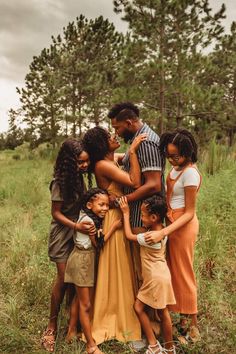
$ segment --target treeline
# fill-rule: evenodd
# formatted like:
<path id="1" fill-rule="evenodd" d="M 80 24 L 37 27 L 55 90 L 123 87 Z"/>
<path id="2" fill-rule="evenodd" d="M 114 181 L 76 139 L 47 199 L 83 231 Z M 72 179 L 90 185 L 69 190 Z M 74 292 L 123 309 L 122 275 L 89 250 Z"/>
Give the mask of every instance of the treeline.
<path id="1" fill-rule="evenodd" d="M 52 38 L 52 43 L 49 48 L 43 49 L 40 55 L 34 57 L 25 80 L 25 88 L 17 88 L 22 105 L 20 112 L 11 110 L 9 117 L 10 128 L 6 136 L 0 136 L 0 148 L 7 140 L 13 145 L 28 141 L 34 146 L 44 142 L 56 143 L 57 140 L 69 135 L 78 136 L 84 129 L 92 124 L 97 125 L 106 121 L 107 111 L 112 104 L 119 101 L 133 101 L 142 108 L 142 117 L 159 133 L 177 126 L 184 126 L 194 131 L 200 141 L 207 143 L 213 136 L 232 146 L 236 129 L 236 23 L 232 22 L 230 34 L 226 34 L 221 23 L 226 14 L 224 4 L 217 13 L 213 13 L 208 0 L 160 0 L 142 1 L 115 0 L 114 11 L 129 23 L 129 31 L 125 34 L 117 32 L 113 24 L 101 17 L 94 20 L 88 20 L 82 15 L 63 29 L 62 34 Z M 16 122 L 20 119 L 27 124 L 27 128 L 22 131 Z"/>

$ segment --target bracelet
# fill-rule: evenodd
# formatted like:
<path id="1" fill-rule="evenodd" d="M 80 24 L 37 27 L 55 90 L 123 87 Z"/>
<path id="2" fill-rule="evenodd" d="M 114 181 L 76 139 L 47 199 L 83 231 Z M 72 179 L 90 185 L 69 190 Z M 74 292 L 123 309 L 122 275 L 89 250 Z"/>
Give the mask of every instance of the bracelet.
<path id="1" fill-rule="evenodd" d="M 75 222 L 74 225 L 73 230 L 76 231 L 77 231 L 76 228 L 77 222 Z"/>

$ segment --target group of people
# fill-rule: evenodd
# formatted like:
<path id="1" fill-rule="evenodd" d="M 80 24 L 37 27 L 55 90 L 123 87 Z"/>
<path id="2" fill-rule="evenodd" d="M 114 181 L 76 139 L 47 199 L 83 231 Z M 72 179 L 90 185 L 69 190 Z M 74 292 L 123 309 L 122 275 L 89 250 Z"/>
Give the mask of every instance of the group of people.
<path id="1" fill-rule="evenodd" d="M 114 130 L 114 134 L 99 126 L 89 129 L 80 141 L 68 139 L 62 144 L 55 163 L 53 179 L 50 186 L 52 206 L 52 218 L 49 242 L 49 258 L 56 264 L 57 276 L 52 289 L 49 323 L 42 337 L 42 344 L 49 353 L 54 351 L 59 310 L 66 291 L 71 299 L 70 312 L 67 341 L 77 338 L 80 324 L 86 344 L 86 353 L 102 354 L 97 345 L 113 338 L 123 342 L 134 342 L 141 341 L 144 334 L 148 343 L 146 354 L 175 353 L 172 330 L 172 321 L 169 311 L 180 314 L 180 321 L 177 328 L 181 335 L 187 336 L 193 341 L 199 340 L 200 336 L 197 323 L 197 289 L 193 266 L 194 248 L 198 232 L 198 220 L 196 214 L 196 201 L 201 182 L 201 176 L 196 166 L 197 158 L 197 145 L 191 133 L 183 128 L 162 134 L 160 138 L 149 126 L 140 119 L 138 107 L 129 102 L 114 105 L 108 115 Z M 162 344 L 157 340 L 153 326 L 153 320 L 158 319 L 161 325 L 162 335 Z M 120 146 L 118 135 L 130 146 L 125 154 L 115 152 Z M 166 158 L 172 167 L 167 177 L 165 186 L 164 173 Z M 84 173 L 88 173 L 88 187 L 84 181 Z M 92 188 L 92 174 L 96 179 L 96 187 Z"/>

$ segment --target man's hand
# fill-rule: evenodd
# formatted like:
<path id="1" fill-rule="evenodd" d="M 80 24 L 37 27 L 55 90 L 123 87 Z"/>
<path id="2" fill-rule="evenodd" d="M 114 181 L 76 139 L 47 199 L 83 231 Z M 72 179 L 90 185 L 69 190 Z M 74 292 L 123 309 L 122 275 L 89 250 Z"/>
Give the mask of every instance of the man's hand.
<path id="1" fill-rule="evenodd" d="M 78 231 L 79 231 L 86 234 L 90 236 L 92 236 L 96 234 L 96 229 L 94 223 L 87 221 L 82 221 L 78 223 L 76 223 L 75 230 Z"/>

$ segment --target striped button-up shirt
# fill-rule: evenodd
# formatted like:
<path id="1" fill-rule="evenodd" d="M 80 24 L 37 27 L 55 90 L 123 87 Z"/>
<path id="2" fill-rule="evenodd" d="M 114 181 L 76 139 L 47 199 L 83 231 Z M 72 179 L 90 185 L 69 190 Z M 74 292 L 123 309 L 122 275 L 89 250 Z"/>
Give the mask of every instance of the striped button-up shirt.
<path id="1" fill-rule="evenodd" d="M 142 174 L 142 185 L 145 182 L 143 172 L 150 171 L 161 171 L 162 189 L 162 193 L 164 193 L 164 160 L 160 154 L 159 145 L 159 137 L 147 124 L 143 124 L 143 125 L 136 133 L 130 142 L 131 144 L 135 137 L 143 133 L 147 133 L 147 140 L 142 142 L 138 149 L 137 154 Z M 141 217 L 141 206 L 142 200 L 130 202 L 130 221 L 132 227 L 138 227 L 142 226 Z M 129 173 L 130 167 L 129 152 L 127 152 L 123 159 L 123 169 Z M 123 191 L 125 195 L 134 192 L 134 189 L 130 187 L 124 187 Z"/>

